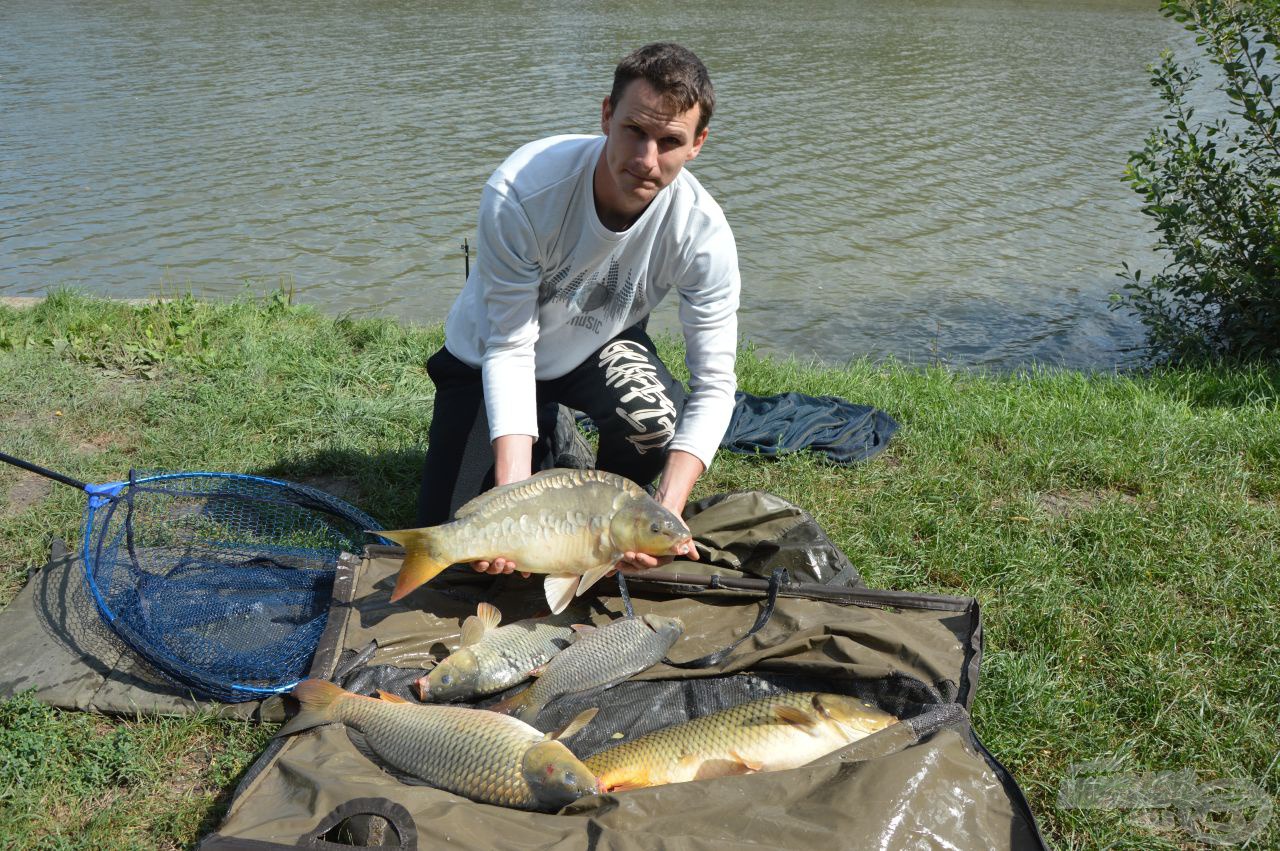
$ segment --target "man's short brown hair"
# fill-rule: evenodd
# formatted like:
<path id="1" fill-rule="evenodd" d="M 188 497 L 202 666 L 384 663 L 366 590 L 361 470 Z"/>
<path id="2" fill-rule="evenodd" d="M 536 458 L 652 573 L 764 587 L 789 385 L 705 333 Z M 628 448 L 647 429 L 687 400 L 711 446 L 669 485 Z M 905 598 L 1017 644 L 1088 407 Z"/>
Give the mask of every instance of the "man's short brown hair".
<path id="1" fill-rule="evenodd" d="M 668 103 L 675 110 L 682 113 L 697 105 L 701 107 L 696 132 L 700 134 L 707 126 L 714 110 L 715 94 L 706 67 L 693 52 L 677 44 L 662 42 L 645 45 L 624 57 L 616 67 L 610 98 L 611 107 L 615 110 L 628 85 L 636 79 L 645 79 Z"/>

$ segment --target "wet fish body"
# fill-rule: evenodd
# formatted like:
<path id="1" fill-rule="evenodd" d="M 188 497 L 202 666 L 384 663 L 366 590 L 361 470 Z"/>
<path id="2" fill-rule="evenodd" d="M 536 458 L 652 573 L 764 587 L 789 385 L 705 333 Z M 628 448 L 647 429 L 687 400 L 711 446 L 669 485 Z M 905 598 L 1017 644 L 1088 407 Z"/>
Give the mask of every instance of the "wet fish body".
<path id="1" fill-rule="evenodd" d="M 598 753 L 584 761 L 605 792 L 798 767 L 897 722 L 898 718 L 859 698 L 815 692 L 791 692 L 757 699 L 679 724 L 666 727 Z"/>
<path id="2" fill-rule="evenodd" d="M 510 713 L 532 724 L 544 706 L 559 696 L 614 685 L 659 662 L 684 630 L 680 619 L 647 614 L 642 616 L 625 618 L 589 630 L 573 644 L 553 658 L 530 687 L 493 708 L 497 711 Z"/>
<path id="3" fill-rule="evenodd" d="M 513 718 L 464 707 L 414 704 L 385 694 L 379 699 L 356 695 L 322 679 L 300 682 L 293 693 L 303 705 L 303 711 L 280 729 L 279 735 L 288 735 L 323 724 L 342 723 L 361 731 L 370 749 L 387 764 L 437 787 L 482 802 L 530 810 L 555 811 L 579 797 L 596 792 L 595 778 L 562 743 Z M 562 736 L 577 730 L 585 720 L 579 718 Z"/>
<path id="4" fill-rule="evenodd" d="M 480 603 L 476 614 L 464 620 L 460 647 L 415 683 L 420 698 L 425 701 L 440 702 L 466 700 L 499 692 L 524 680 L 572 642 L 575 635 L 573 626 L 580 613 L 568 611 L 550 617 L 525 619 L 500 627 L 501 613 L 490 604 Z"/>
<path id="5" fill-rule="evenodd" d="M 544 574 L 547 600 L 553 613 L 558 613 L 610 570 L 626 552 L 640 552 L 658 556 L 672 554 L 691 539 L 683 522 L 628 479 L 603 471 L 558 469 L 541 472 L 523 481 L 490 490 L 458 508 L 455 521 L 434 527 L 376 532 L 404 546 L 407 553 L 391 598 L 395 602 L 451 564 L 503 558 L 515 563 L 520 571 Z"/>

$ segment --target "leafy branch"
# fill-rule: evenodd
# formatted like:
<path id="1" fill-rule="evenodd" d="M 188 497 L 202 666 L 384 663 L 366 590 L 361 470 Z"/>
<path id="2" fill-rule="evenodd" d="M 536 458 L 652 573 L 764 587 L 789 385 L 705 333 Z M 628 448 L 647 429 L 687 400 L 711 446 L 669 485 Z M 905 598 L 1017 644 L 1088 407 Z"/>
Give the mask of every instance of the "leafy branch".
<path id="1" fill-rule="evenodd" d="M 1189 98 L 1201 76 L 1197 65 L 1180 62 L 1171 51 L 1162 52 L 1159 63 L 1150 68 L 1152 83 L 1166 105 L 1165 126 L 1150 133 L 1142 150 L 1130 154 L 1124 178 L 1143 199 L 1142 212 L 1153 219 L 1158 248 L 1170 256 L 1170 264 L 1145 280 L 1140 270 L 1123 269 L 1126 283 L 1112 306 L 1131 308 L 1147 326 L 1150 354 L 1168 360 L 1239 359 L 1280 359 L 1280 183 L 1280 115 L 1273 93 L 1273 72 L 1280 7 L 1274 0 L 1162 0 L 1161 11 L 1195 34 L 1195 41 L 1218 74 L 1214 90 L 1225 97 L 1224 116 L 1210 122 L 1197 121 Z"/>

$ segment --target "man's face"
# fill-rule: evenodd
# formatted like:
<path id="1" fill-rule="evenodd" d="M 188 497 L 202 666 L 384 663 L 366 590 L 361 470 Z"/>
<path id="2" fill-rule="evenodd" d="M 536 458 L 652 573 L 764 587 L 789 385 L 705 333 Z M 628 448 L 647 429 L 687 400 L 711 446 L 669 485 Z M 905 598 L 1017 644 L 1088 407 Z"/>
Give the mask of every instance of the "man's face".
<path id="1" fill-rule="evenodd" d="M 636 79 L 628 85 L 616 108 L 612 108 L 608 96 L 604 100 L 602 110 L 602 130 L 607 138 L 602 158 L 597 167 L 594 183 L 598 211 L 607 225 L 616 225 L 619 219 L 625 220 L 624 227 L 636 218 L 660 191 L 675 179 L 685 164 L 697 156 L 707 135 L 707 129 L 696 132 L 700 109 L 698 105 L 685 112 L 674 112 L 645 79 Z"/>

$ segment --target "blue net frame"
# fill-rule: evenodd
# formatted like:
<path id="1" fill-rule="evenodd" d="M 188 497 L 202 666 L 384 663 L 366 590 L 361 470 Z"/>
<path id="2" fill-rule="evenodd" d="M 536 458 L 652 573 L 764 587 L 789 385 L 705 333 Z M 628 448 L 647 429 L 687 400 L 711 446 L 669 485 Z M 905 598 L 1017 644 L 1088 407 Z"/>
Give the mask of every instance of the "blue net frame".
<path id="1" fill-rule="evenodd" d="M 382 529 L 374 519 L 342 500 L 310 486 L 246 474 L 203 472 L 154 472 L 143 475 L 131 470 L 129 481 L 86 486 L 89 500 L 84 519 L 82 553 L 86 580 L 100 613 L 116 634 L 162 675 L 202 699 L 241 703 L 288 691 L 306 674 L 327 620 L 338 559 L 343 552 L 361 553 L 368 532 Z"/>

